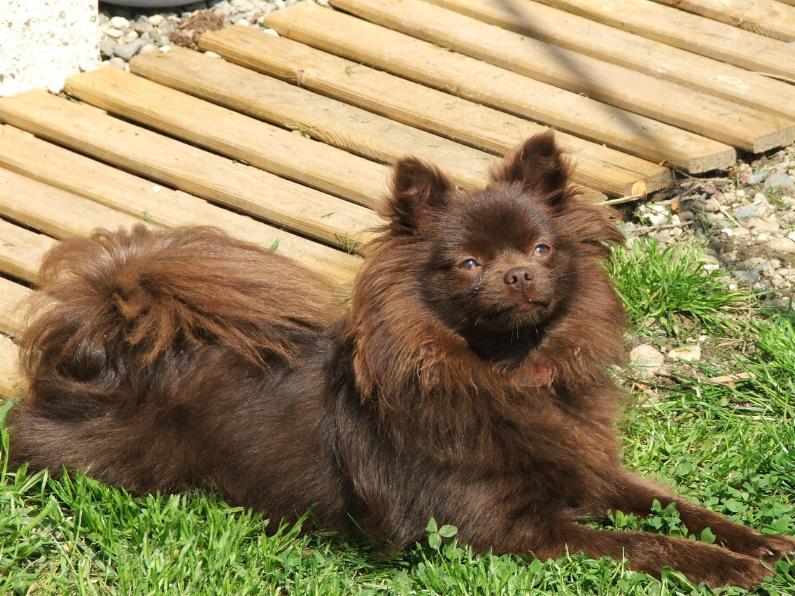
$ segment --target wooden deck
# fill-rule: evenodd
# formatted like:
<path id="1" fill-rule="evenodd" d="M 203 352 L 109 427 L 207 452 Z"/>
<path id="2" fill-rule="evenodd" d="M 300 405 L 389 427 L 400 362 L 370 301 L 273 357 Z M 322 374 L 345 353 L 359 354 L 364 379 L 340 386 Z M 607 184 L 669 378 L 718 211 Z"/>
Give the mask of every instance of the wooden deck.
<path id="1" fill-rule="evenodd" d="M 205 223 L 288 256 L 331 278 L 345 292 L 365 254 L 388 183 L 388 164 L 409 153 L 439 165 L 464 189 L 483 185 L 492 166 L 522 139 L 553 125 L 576 165 L 575 180 L 584 187 L 584 199 L 622 201 L 664 188 L 672 182 L 672 168 L 695 175 L 733 165 L 738 150 L 760 153 L 795 141 L 795 55 L 795 6 L 795 0 L 456 0 L 331 0 L 333 11 L 308 2 L 269 15 L 268 23 L 280 36 L 241 26 L 203 35 L 199 52 L 178 48 L 133 59 L 130 74 L 109 67 L 69 79 L 63 98 L 36 91 L 0 100 L 0 396 L 23 394 L 14 340 L 25 326 L 25 311 L 43 254 L 61 239 L 141 222 L 155 229 Z"/>

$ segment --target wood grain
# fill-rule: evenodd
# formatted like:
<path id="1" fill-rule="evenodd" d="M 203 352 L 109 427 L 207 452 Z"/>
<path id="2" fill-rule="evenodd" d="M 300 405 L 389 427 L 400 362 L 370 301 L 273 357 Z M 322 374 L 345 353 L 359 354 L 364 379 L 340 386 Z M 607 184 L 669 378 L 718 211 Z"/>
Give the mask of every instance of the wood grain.
<path id="1" fill-rule="evenodd" d="M 0 395 L 7 398 L 23 396 L 26 391 L 26 387 L 19 369 L 18 357 L 18 348 L 9 337 L 0 334 Z"/>
<path id="2" fill-rule="evenodd" d="M 669 124 L 739 148 L 756 153 L 788 144 L 795 139 L 795 122 L 776 115 L 700 92 L 633 70 L 542 42 L 456 12 L 418 0 L 393 0 L 387 3 L 376 0 L 331 0 L 331 4 L 364 19 L 526 76 Z"/>
<path id="3" fill-rule="evenodd" d="M 537 0 L 546 4 L 673 46 L 764 74 L 774 75 L 795 82 L 795 46 L 743 30 L 732 26 L 647 0 Z M 519 0 L 505 0 L 514 4 Z"/>
<path id="4" fill-rule="evenodd" d="M 56 240 L 45 235 L 31 231 L 0 218 L 0 272 L 10 275 L 28 282 L 35 282 L 41 261 L 45 254 L 57 244 Z"/>
<path id="5" fill-rule="evenodd" d="M 33 293 L 29 288 L 0 276 L 0 333 L 6 334 L 14 337 L 18 337 L 24 329 L 27 304 Z"/>
<path id="6" fill-rule="evenodd" d="M 284 179 L 250 166 L 227 159 L 110 116 L 98 108 L 55 97 L 43 92 L 35 91 L 0 99 L 0 119 L 39 136 L 165 184 L 262 218 L 270 222 L 344 248 L 361 250 L 362 242 L 371 239 L 370 228 L 382 222 L 371 210 Z"/>
<path id="7" fill-rule="evenodd" d="M 762 35 L 788 42 L 795 41 L 795 8 L 785 5 L 778 1 L 772 0 L 654 0 L 657 2 L 738 27 Z"/>
<path id="8" fill-rule="evenodd" d="M 458 11 L 481 20 L 555 45 L 657 77 L 693 89 L 791 118 L 795 118 L 795 86 L 716 60 L 677 48 L 536 2 L 509 0 L 427 0 L 434 4 Z"/>
<path id="9" fill-rule="evenodd" d="M 258 71 L 266 73 L 389 118 L 501 155 L 508 152 L 524 139 L 545 130 L 541 125 L 404 79 L 333 55 L 283 37 L 276 37 L 245 27 L 237 26 L 203 35 L 199 41 L 201 47 L 222 54 L 226 59 Z M 563 132 L 557 132 L 558 140 L 576 162 L 575 181 L 611 195 L 637 195 L 659 189 L 670 183 L 670 174 L 666 168 Z"/>
<path id="10" fill-rule="evenodd" d="M 311 3 L 301 3 L 268 15 L 265 21 L 282 35 L 413 80 L 448 91 L 468 99 L 523 116 L 532 118 L 654 161 L 668 161 L 691 172 L 728 167 L 735 160 L 735 151 L 729 146 L 624 110 L 604 104 L 460 54 L 456 54 L 434 45 L 339 12 L 326 9 Z"/>
<path id="11" fill-rule="evenodd" d="M 167 227 L 202 225 L 213 225 L 236 237 L 254 243 L 265 249 L 274 249 L 342 285 L 350 283 L 359 263 L 359 258 L 311 241 L 210 203 L 192 195 L 162 186 L 37 138 L 28 133 L 3 124 L 0 128 L 0 166 L 47 184 L 85 197 L 127 214 Z"/>
<path id="12" fill-rule="evenodd" d="M 211 150 L 280 176 L 372 208 L 379 205 L 387 189 L 388 169 L 384 166 L 227 109 L 112 67 L 106 67 L 69 78 L 65 85 L 66 92 L 82 101 L 191 143 Z"/>
<path id="13" fill-rule="evenodd" d="M 287 128 L 358 155 L 384 163 L 393 163 L 403 156 L 412 154 L 440 167 L 464 188 L 480 187 L 487 182 L 489 169 L 499 160 L 493 155 L 469 147 L 279 80 L 204 54 L 182 48 L 173 48 L 168 52 L 137 56 L 131 63 L 131 71 L 156 82 L 221 105 L 225 107 Z M 379 195 L 372 206 L 377 208 L 383 197 Z"/>

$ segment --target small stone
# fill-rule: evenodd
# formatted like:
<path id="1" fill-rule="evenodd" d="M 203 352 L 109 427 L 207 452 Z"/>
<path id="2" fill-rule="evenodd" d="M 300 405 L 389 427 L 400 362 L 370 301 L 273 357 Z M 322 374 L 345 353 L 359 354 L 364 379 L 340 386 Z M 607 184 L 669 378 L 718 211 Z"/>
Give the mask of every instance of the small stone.
<path id="1" fill-rule="evenodd" d="M 678 347 L 673 349 L 668 352 L 668 357 L 673 360 L 677 361 L 692 362 L 697 362 L 701 360 L 702 351 L 700 344 L 693 344 Z"/>
<path id="2" fill-rule="evenodd" d="M 138 54 L 143 55 L 151 54 L 152 53 L 157 52 L 157 46 L 153 44 L 149 43 L 142 46 L 139 51 Z"/>
<path id="3" fill-rule="evenodd" d="M 765 181 L 765 189 L 795 189 L 795 182 L 786 172 L 780 171 L 769 176 Z"/>
<path id="4" fill-rule="evenodd" d="M 127 70 L 127 63 L 121 58 L 117 57 L 113 57 L 107 62 L 112 66 L 113 66 L 122 70 Z"/>
<path id="5" fill-rule="evenodd" d="M 204 52 L 204 54 L 206 57 L 215 58 L 221 58 L 221 55 L 212 51 L 208 51 Z"/>
<path id="6" fill-rule="evenodd" d="M 116 28 L 111 27 L 104 32 L 106 36 L 113 38 L 118 38 L 122 37 L 123 33 L 124 32 Z"/>
<path id="7" fill-rule="evenodd" d="M 759 281 L 760 275 L 757 271 L 737 270 L 733 274 L 737 280 L 747 285 L 751 285 Z"/>
<path id="8" fill-rule="evenodd" d="M 114 50 L 115 55 L 124 60 L 128 61 L 139 52 L 139 51 L 145 44 L 140 40 L 135 40 L 135 41 L 117 46 Z"/>
<path id="9" fill-rule="evenodd" d="M 143 16 L 137 20 L 133 26 L 134 30 L 135 31 L 140 34 L 146 33 L 150 33 L 154 31 L 154 26 Z"/>
<path id="10" fill-rule="evenodd" d="M 102 57 L 108 59 L 114 56 L 114 49 L 117 45 L 114 41 L 106 39 L 102 41 L 99 45 L 100 53 Z"/>
<path id="11" fill-rule="evenodd" d="M 752 185 L 758 184 L 764 181 L 768 177 L 769 173 L 767 170 L 760 170 L 749 176 L 744 180 L 745 184 Z"/>
<path id="12" fill-rule="evenodd" d="M 664 355 L 651 345 L 645 344 L 640 344 L 631 350 L 630 355 L 630 361 L 639 377 L 645 379 L 649 379 L 655 376 L 661 369 L 664 363 L 665 359 Z"/>
<path id="13" fill-rule="evenodd" d="M 775 232 L 779 230 L 779 226 L 777 222 L 773 221 L 770 221 L 758 218 L 752 218 L 748 220 L 748 227 L 756 230 L 762 232 Z"/>
<path id="14" fill-rule="evenodd" d="M 160 26 L 163 22 L 164 20 L 163 16 L 159 15 L 160 14 L 156 14 L 148 17 L 148 20 L 150 24 L 156 27 Z"/>
<path id="15" fill-rule="evenodd" d="M 795 240 L 787 238 L 778 238 L 770 241 L 767 245 L 769 249 L 775 252 L 787 254 L 795 254 Z"/>
<path id="16" fill-rule="evenodd" d="M 793 241 L 795 241 L 795 230 L 787 235 L 787 238 Z"/>
<path id="17" fill-rule="evenodd" d="M 694 215 L 692 211 L 687 210 L 683 210 L 678 213 L 679 220 L 684 223 L 690 222 L 694 220 Z"/>
<path id="18" fill-rule="evenodd" d="M 714 197 L 709 197 L 704 203 L 704 211 L 712 213 L 719 212 L 721 205 Z"/>
<path id="19" fill-rule="evenodd" d="M 111 26 L 118 29 L 128 29 L 130 25 L 129 21 L 125 18 L 120 16 L 114 16 L 109 21 Z"/>
<path id="20" fill-rule="evenodd" d="M 735 210 L 734 215 L 735 218 L 744 223 L 751 218 L 756 217 L 762 214 L 761 209 L 757 206 L 752 204 L 750 205 L 744 205 Z"/>

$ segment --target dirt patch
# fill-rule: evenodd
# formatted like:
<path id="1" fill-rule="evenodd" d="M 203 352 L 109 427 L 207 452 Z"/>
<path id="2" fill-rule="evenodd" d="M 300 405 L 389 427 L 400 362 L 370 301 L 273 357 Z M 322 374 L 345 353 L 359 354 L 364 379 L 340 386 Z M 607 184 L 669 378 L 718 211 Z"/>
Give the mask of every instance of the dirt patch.
<path id="1" fill-rule="evenodd" d="M 200 35 L 206 32 L 219 30 L 223 27 L 224 21 L 222 17 L 208 10 L 204 10 L 197 12 L 193 15 L 179 24 L 176 29 L 171 32 L 169 36 L 171 42 L 175 45 L 186 47 L 192 49 L 198 49 L 198 40 Z"/>

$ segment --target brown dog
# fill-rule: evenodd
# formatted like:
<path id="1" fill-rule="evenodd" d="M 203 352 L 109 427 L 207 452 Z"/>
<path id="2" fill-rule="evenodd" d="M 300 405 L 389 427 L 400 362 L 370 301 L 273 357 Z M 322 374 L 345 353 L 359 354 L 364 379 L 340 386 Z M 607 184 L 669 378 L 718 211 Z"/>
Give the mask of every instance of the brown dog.
<path id="1" fill-rule="evenodd" d="M 48 256 L 42 268 L 43 291 L 56 305 L 35 320 L 23 339 L 32 397 L 11 412 L 12 459 L 57 472 L 63 465 L 139 493 L 205 487 L 274 518 L 295 519 L 314 505 L 316 525 L 349 534 L 360 530 L 395 549 L 419 539 L 430 517 L 459 527 L 459 538 L 478 550 L 555 557 L 568 551 L 628 558 L 632 568 L 655 574 L 668 565 L 698 582 L 752 586 L 771 572 L 763 563 L 795 549 L 792 538 L 763 535 L 680 498 L 622 468 L 615 424 L 620 395 L 606 368 L 622 361 L 623 309 L 602 267 L 610 244 L 622 239 L 602 209 L 575 201 L 565 163 L 550 133 L 530 139 L 494 173 L 491 184 L 481 192 L 459 193 L 441 172 L 415 159 L 400 160 L 395 169 L 388 224 L 356 280 L 350 312 L 344 313 L 325 281 L 288 260 L 204 228 L 151 233 L 142 228 L 65 242 Z M 639 532 L 602 532 L 577 522 L 615 509 L 644 516 L 655 500 L 675 504 L 691 533 L 710 527 L 721 546 Z"/>

